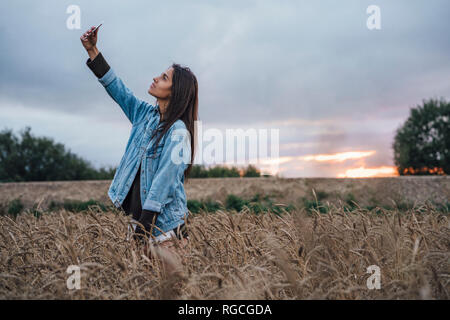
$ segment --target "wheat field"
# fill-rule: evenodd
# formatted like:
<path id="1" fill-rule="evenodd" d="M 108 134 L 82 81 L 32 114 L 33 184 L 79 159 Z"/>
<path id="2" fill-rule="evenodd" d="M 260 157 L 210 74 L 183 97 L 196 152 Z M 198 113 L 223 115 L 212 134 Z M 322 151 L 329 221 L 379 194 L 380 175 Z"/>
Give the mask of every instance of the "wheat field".
<path id="1" fill-rule="evenodd" d="M 126 238 L 129 218 L 116 210 L 104 212 L 94 207 L 77 213 L 61 210 L 36 217 L 30 214 L 22 214 L 16 217 L 0 216 L 0 299 L 448 299 L 450 287 L 450 216 L 429 205 L 420 205 L 406 211 L 380 209 L 371 211 L 358 207 L 350 212 L 334 205 L 326 215 L 316 210 L 307 212 L 302 208 L 280 214 L 267 213 L 255 215 L 246 208 L 240 212 L 221 210 L 214 213 L 201 212 L 188 218 L 187 224 L 190 240 L 183 249 L 174 242 L 174 248 L 146 247 Z M 67 283 L 69 276 L 66 269 L 71 265 L 80 266 L 80 289 L 69 289 Z M 374 264 L 380 269 L 380 289 L 369 289 L 367 283 L 371 275 L 366 269 Z"/>
<path id="2" fill-rule="evenodd" d="M 450 199 L 450 176 L 403 176 L 401 177 L 364 178 L 353 179 L 349 178 L 338 179 L 334 178 L 222 178 L 188 179 L 185 184 L 187 199 L 210 199 L 217 201 L 224 202 L 227 195 L 231 193 L 248 198 L 258 194 L 271 196 L 275 201 L 286 204 L 300 204 L 298 200 L 304 197 L 312 198 L 312 189 L 317 193 L 324 191 L 329 195 L 325 200 L 338 205 L 340 200 L 344 200 L 348 194 L 352 194 L 359 205 L 364 206 L 372 205 L 385 206 L 394 203 L 415 203 L 420 204 L 429 201 L 437 203 L 444 203 Z M 7 183 L 0 183 L 0 205 L 19 197 L 26 208 L 31 208 L 34 204 L 42 208 L 47 208 L 51 201 L 77 200 L 84 201 L 91 199 L 107 204 L 112 204 L 107 194 L 111 180 L 92 180 L 90 181 L 58 181 Z"/>

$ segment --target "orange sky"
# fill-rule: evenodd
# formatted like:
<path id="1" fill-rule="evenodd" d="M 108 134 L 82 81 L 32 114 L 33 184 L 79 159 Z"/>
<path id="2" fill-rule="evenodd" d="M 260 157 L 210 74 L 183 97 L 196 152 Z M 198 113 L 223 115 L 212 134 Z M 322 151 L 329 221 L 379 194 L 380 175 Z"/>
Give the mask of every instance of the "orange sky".
<path id="1" fill-rule="evenodd" d="M 280 157 L 277 159 L 269 159 L 260 161 L 259 166 L 263 172 L 274 174 L 278 173 L 282 176 L 289 170 L 302 171 L 308 163 L 312 165 L 319 163 L 328 167 L 338 166 L 339 170 L 334 177 L 339 178 L 354 178 L 377 177 L 388 177 L 399 176 L 395 166 L 385 165 L 374 167 L 367 167 L 365 164 L 364 159 L 377 153 L 375 150 L 362 150 L 360 151 L 352 151 L 327 154 L 311 154 L 303 156 L 293 157 Z M 355 164 L 354 160 L 359 160 Z"/>

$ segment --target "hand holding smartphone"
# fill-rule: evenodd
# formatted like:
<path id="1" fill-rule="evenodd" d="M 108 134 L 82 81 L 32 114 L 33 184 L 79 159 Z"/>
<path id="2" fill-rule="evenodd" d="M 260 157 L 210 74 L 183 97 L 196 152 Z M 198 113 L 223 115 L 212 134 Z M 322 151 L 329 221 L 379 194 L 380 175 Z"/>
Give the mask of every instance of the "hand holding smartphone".
<path id="1" fill-rule="evenodd" d="M 96 31 L 103 23 L 103 22 L 99 24 L 92 32 L 96 32 Z"/>
<path id="2" fill-rule="evenodd" d="M 90 36 L 95 35 L 96 37 L 97 31 L 103 23 L 103 20 L 102 23 L 101 23 L 96 27 L 95 28 L 93 27 L 87 31 L 85 33 L 82 37 L 82 40 L 86 41 L 87 39 L 87 37 L 92 37 Z"/>
<path id="3" fill-rule="evenodd" d="M 89 52 L 96 54 L 97 48 L 96 50 L 97 39 L 98 29 L 102 26 L 103 22 L 96 27 L 92 27 L 83 34 L 80 38 L 81 41 L 84 48 Z"/>

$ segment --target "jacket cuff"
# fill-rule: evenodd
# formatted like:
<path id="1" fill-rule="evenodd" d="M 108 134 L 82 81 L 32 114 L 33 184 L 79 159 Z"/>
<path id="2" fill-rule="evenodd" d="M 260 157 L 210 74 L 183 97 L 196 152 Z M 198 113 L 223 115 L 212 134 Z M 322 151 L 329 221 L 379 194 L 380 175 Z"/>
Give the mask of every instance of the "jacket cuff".
<path id="1" fill-rule="evenodd" d="M 108 72 L 102 77 L 98 79 L 99 82 L 105 87 L 106 87 L 112 82 L 116 79 L 116 75 L 113 69 L 111 67 Z"/>
<path id="2" fill-rule="evenodd" d="M 98 78 L 102 78 L 110 69 L 110 67 L 104 58 L 101 52 L 99 52 L 97 56 L 92 61 L 89 57 L 86 63 L 87 65 L 96 76 Z"/>
<path id="3" fill-rule="evenodd" d="M 153 200 L 147 199 L 144 204 L 143 209 L 143 210 L 154 211 L 158 213 L 162 212 L 161 211 L 162 204 L 159 202 Z"/>

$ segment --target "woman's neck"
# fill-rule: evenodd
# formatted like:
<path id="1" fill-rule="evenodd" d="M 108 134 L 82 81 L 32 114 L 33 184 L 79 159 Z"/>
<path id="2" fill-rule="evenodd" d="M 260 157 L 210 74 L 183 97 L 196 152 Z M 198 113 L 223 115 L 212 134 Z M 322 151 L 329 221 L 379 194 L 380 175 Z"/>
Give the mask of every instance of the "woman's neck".
<path id="1" fill-rule="evenodd" d="M 163 120 L 165 112 L 166 112 L 167 107 L 169 103 L 169 101 L 163 101 L 157 100 L 157 104 L 159 107 L 160 116 L 161 120 Z"/>

